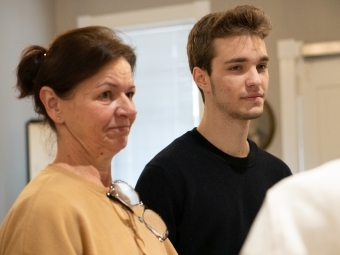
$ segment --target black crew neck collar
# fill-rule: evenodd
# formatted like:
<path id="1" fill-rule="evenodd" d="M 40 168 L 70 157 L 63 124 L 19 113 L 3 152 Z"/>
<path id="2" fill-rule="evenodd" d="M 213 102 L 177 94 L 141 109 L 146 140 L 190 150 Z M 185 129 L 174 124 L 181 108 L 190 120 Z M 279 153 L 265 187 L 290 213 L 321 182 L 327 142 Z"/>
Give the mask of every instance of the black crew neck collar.
<path id="1" fill-rule="evenodd" d="M 232 156 L 222 151 L 215 146 L 206 139 L 202 134 L 198 132 L 197 128 L 196 127 L 187 133 L 191 136 L 203 147 L 212 153 L 228 162 L 228 164 L 229 164 L 242 167 L 248 166 L 256 162 L 256 155 L 258 152 L 258 148 L 256 144 L 250 140 L 248 138 L 247 140 L 249 144 L 250 150 L 248 156 L 246 157 L 241 158 Z"/>

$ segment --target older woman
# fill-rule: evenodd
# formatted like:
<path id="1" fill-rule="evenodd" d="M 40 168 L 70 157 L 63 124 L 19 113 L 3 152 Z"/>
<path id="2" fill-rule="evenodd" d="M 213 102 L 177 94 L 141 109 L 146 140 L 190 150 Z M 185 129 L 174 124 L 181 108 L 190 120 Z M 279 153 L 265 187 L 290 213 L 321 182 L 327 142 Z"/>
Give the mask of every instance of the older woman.
<path id="1" fill-rule="evenodd" d="M 57 153 L 54 161 L 43 170 L 24 189 L 10 210 L 0 229 L 0 254 L 68 254 L 101 254 L 177 254 L 168 239 L 166 227 L 157 214 L 145 208 L 139 200 L 137 193 L 127 184 L 121 181 L 112 181 L 111 170 L 111 163 L 113 156 L 126 146 L 129 133 L 136 116 L 136 111 L 133 100 L 136 88 L 133 79 L 133 73 L 136 57 L 132 48 L 121 41 L 112 30 L 104 27 L 87 27 L 69 31 L 57 37 L 48 49 L 38 46 L 31 46 L 25 49 L 17 69 L 17 88 L 20 93 L 18 98 L 33 97 L 35 109 L 57 134 Z"/>

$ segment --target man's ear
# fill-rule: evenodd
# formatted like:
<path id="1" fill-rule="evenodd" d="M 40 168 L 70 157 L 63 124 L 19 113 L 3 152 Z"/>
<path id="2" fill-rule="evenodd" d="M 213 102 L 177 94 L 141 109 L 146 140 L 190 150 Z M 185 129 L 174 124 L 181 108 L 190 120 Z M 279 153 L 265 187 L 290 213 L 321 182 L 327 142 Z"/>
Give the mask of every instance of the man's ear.
<path id="1" fill-rule="evenodd" d="M 62 121 L 61 111 L 60 106 L 60 98 L 57 96 L 52 88 L 45 86 L 43 86 L 40 91 L 39 95 L 41 100 L 45 107 L 47 113 L 52 120 L 56 123 L 61 123 Z"/>
<path id="2" fill-rule="evenodd" d="M 199 88 L 204 92 L 209 92 L 210 90 L 210 80 L 209 76 L 206 71 L 198 67 L 194 67 L 192 73 L 193 79 Z"/>

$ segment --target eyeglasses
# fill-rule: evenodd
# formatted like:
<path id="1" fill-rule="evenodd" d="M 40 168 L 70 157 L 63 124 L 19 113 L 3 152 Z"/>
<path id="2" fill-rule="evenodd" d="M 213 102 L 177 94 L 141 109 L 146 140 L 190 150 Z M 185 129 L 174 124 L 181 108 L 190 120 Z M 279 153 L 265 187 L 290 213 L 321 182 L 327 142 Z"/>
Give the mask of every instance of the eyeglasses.
<path id="1" fill-rule="evenodd" d="M 116 180 L 111 183 L 109 192 L 106 194 L 110 198 L 117 199 L 137 216 L 139 221 L 145 224 L 145 225 L 161 242 L 167 239 L 168 235 L 168 231 L 166 226 L 164 222 L 158 214 L 151 210 L 145 207 L 140 199 L 138 194 L 130 185 L 125 182 L 120 180 Z"/>

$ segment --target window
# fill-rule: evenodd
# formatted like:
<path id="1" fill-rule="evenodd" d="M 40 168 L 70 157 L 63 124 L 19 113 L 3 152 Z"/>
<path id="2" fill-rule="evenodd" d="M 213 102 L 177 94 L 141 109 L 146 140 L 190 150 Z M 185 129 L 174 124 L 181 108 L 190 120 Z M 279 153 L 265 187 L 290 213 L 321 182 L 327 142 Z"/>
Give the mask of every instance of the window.
<path id="1" fill-rule="evenodd" d="M 114 179 L 121 179 L 134 186 L 146 163 L 174 139 L 196 126 L 203 111 L 203 103 L 200 97 L 198 89 L 192 81 L 186 54 L 186 46 L 187 36 L 194 23 L 210 11 L 210 1 L 199 0 L 188 3 L 150 8 L 125 12 L 97 15 L 82 15 L 77 18 L 77 26 L 81 27 L 93 25 L 100 25 L 115 28 L 120 28 L 127 43 L 137 47 L 137 65 L 135 73 L 135 80 L 137 91 L 134 100 L 138 111 L 137 118 L 131 130 L 127 147 L 115 156 L 112 163 L 112 173 Z"/>
<path id="2" fill-rule="evenodd" d="M 193 25 L 191 24 L 144 29 L 123 31 L 120 35 L 129 44 L 135 47 L 137 55 L 137 61 L 135 73 L 136 94 L 134 99 L 138 114 L 135 122 L 131 130 L 127 147 L 117 154 L 114 158 L 112 164 L 113 179 L 121 179 L 134 186 L 141 172 L 146 164 L 161 150 L 178 137 L 198 124 L 199 116 L 199 93 L 198 89 L 194 83 L 189 69 L 186 51 L 186 46 L 188 34 Z"/>

